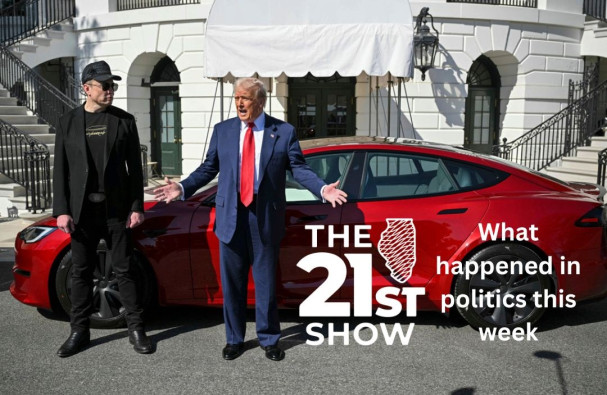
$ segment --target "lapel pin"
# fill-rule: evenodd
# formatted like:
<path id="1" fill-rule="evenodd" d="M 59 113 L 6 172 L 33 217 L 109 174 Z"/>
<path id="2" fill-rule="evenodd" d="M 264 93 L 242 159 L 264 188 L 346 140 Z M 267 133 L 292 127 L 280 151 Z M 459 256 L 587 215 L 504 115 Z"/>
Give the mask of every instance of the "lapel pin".
<path id="1" fill-rule="evenodd" d="M 269 136 L 272 138 L 276 137 L 275 136 L 273 133 Z"/>

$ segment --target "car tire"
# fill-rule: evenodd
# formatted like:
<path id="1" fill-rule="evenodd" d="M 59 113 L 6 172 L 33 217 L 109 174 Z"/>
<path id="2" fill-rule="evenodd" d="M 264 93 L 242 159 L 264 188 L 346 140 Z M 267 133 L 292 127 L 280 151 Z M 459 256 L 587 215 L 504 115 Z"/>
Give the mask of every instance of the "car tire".
<path id="1" fill-rule="evenodd" d="M 90 316 L 90 327 L 95 328 L 120 328 L 126 326 L 126 312 L 123 306 L 119 292 L 117 279 L 111 265 L 111 260 L 104 241 L 102 240 L 97 248 L 98 264 L 93 273 L 93 312 Z M 72 307 L 71 298 L 72 253 L 70 249 L 62 258 L 57 268 L 55 278 L 55 287 L 57 299 L 63 310 L 69 315 Z M 137 282 L 138 298 L 144 309 L 152 305 L 154 298 L 155 283 L 151 270 L 140 255 L 136 251 L 133 255 L 133 268 Z M 111 266 L 106 270 L 107 265 Z"/>
<path id="2" fill-rule="evenodd" d="M 550 290 L 551 281 L 549 276 L 537 272 L 512 273 L 501 275 L 494 273 L 487 275 L 483 280 L 480 272 L 471 276 L 459 275 L 456 280 L 454 288 L 454 296 L 458 312 L 472 327 L 505 327 L 512 328 L 524 326 L 528 323 L 534 325 L 540 318 L 546 309 L 542 306 L 543 298 L 536 299 L 538 303 L 531 297 L 537 292 L 541 295 Z M 474 254 L 467 262 L 475 262 L 479 264 L 486 261 L 493 263 L 493 272 L 498 261 L 508 262 L 521 261 L 524 268 L 527 262 L 533 261 L 539 264 L 542 260 L 538 254 L 529 248 L 519 244 L 505 243 L 490 246 Z M 504 307 L 504 297 L 508 294 L 512 294 L 508 302 L 518 306 Z M 466 307 L 462 302 L 466 298 L 469 302 Z M 493 307 L 486 306 L 493 300 Z M 475 300 L 476 307 L 472 305 L 471 300 Z M 498 304 L 496 296 L 500 296 Z M 479 307 L 482 301 L 483 306 Z"/>

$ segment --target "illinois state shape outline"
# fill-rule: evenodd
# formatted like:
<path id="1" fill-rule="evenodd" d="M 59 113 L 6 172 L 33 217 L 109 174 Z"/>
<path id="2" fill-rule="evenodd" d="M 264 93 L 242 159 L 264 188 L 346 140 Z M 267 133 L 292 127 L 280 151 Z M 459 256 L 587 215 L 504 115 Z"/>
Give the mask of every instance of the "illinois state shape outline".
<path id="1" fill-rule="evenodd" d="M 387 228 L 382 232 L 380 240 L 378 244 L 378 251 L 386 261 L 386 267 L 390 270 L 392 278 L 401 283 L 406 283 L 411 276 L 413 268 L 416 262 L 416 231 L 412 218 L 386 218 Z"/>

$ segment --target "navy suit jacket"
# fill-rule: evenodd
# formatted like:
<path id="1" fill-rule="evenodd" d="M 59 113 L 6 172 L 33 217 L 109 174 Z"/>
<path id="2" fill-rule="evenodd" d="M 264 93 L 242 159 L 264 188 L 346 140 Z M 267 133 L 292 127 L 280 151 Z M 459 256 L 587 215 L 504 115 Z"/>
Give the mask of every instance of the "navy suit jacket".
<path id="1" fill-rule="evenodd" d="M 291 170 L 295 179 L 319 198 L 321 189 L 325 184 L 306 163 L 304 158 L 293 126 L 266 114 L 263 140 L 259 166 L 259 184 L 256 203 L 256 212 L 261 238 L 264 243 L 278 244 L 284 235 L 285 229 L 285 214 L 286 200 L 285 193 L 286 171 Z M 218 188 L 215 201 L 216 207 L 215 233 L 222 242 L 229 243 L 235 235 L 236 229 L 239 186 L 239 149 L 241 122 L 239 118 L 232 118 L 218 124 L 214 128 L 205 160 L 191 175 L 181 182 L 184 189 L 184 197 L 187 198 L 209 182 L 219 173 Z"/>

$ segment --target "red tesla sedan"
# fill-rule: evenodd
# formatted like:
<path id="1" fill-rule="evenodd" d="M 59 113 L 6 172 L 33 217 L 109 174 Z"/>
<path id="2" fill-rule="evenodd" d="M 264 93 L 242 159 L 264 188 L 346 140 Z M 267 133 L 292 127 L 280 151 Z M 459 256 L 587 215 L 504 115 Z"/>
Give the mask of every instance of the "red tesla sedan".
<path id="1" fill-rule="evenodd" d="M 352 137 L 330 140 L 312 140 L 301 143 L 308 163 L 327 182 L 338 180 L 348 195 L 348 203 L 336 208 L 321 202 L 293 181 L 287 181 L 286 235 L 281 245 L 278 270 L 277 296 L 281 307 L 297 307 L 305 301 L 321 308 L 336 302 L 355 302 L 360 291 L 370 296 L 373 307 L 388 305 L 383 289 L 423 288 L 424 293 L 416 298 L 418 310 L 458 311 L 474 327 L 515 327 L 537 322 L 546 307 L 572 307 L 579 302 L 607 295 L 607 260 L 605 212 L 601 202 L 603 191 L 593 184 L 565 183 L 493 157 L 451 147 L 417 142 L 395 142 L 384 139 Z M 147 204 L 145 222 L 134 231 L 141 296 L 147 304 L 221 306 L 218 242 L 213 232 L 215 187 L 212 183 L 184 202 Z M 70 236 L 58 231 L 52 217 L 24 229 L 16 238 L 16 259 L 11 293 L 20 302 L 46 309 L 70 310 Z M 94 289 L 96 309 L 91 324 L 100 328 L 124 325 L 124 313 L 109 259 L 101 242 Z M 317 252 L 329 253 L 345 262 L 351 254 L 366 254 L 370 284 L 354 292 L 356 271 L 344 263 L 345 275 L 331 278 L 332 290 L 327 290 L 329 276 L 335 276 L 333 264 L 318 261 L 304 267 L 299 261 Z M 404 307 L 407 291 L 390 296 Z M 250 280 L 249 303 L 254 304 L 254 288 Z"/>

